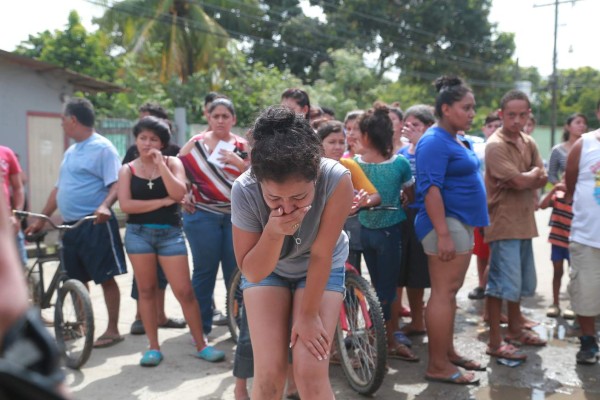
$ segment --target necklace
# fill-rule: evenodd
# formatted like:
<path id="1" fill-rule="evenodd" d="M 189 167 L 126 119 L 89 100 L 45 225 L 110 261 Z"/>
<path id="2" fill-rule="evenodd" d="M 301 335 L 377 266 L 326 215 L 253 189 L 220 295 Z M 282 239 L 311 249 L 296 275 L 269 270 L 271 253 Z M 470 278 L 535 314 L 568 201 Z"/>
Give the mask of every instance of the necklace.
<path id="1" fill-rule="evenodd" d="M 299 250 L 299 246 L 301 245 L 302 241 L 302 240 L 300 237 L 301 233 L 302 223 L 301 223 L 296 233 L 297 235 L 298 236 L 292 235 L 292 236 L 296 244 L 296 252 L 300 251 Z"/>
<path id="2" fill-rule="evenodd" d="M 156 165 L 155 165 L 153 170 L 148 179 L 147 185 L 150 190 L 152 190 L 154 185 L 153 181 L 154 179 L 154 174 L 155 174 L 157 169 Z M 145 176 L 147 176 L 145 167 L 144 166 L 143 162 L 140 161 L 141 169 Z"/>

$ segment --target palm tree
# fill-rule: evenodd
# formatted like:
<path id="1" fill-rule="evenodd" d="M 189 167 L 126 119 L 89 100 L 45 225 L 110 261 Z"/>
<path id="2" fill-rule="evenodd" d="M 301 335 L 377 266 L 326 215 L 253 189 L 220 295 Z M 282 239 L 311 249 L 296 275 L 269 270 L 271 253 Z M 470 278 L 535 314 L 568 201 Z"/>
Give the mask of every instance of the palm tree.
<path id="1" fill-rule="evenodd" d="M 227 45 L 229 37 L 224 28 L 207 14 L 198 2 L 187 0 L 126 0 L 110 5 L 107 0 L 103 0 L 107 10 L 103 16 L 95 21 L 108 34 L 113 36 L 113 40 L 123 51 L 132 55 L 140 62 L 150 63 L 160 71 L 160 78 L 163 83 L 176 76 L 184 83 L 195 72 L 208 69 L 215 61 L 213 57 L 217 50 Z"/>

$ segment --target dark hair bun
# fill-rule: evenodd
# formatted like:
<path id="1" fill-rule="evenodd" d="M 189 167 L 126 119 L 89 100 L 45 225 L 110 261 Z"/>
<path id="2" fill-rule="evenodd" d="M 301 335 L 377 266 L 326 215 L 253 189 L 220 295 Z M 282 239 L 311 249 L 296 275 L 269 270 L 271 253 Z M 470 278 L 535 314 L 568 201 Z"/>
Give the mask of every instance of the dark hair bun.
<path id="1" fill-rule="evenodd" d="M 293 125 L 296 117 L 294 111 L 286 107 L 278 106 L 272 106 L 265 110 L 256 120 L 253 130 L 253 138 L 255 141 L 259 141 L 263 138 L 283 133 Z"/>
<path id="2" fill-rule="evenodd" d="M 381 115 L 385 114 L 386 115 L 388 114 L 390 110 L 388 106 L 384 103 L 379 101 L 376 101 L 373 105 L 373 113 L 376 115 Z"/>
<path id="3" fill-rule="evenodd" d="M 459 86 L 463 84 L 463 80 L 458 77 L 454 76 L 442 76 L 438 78 L 437 78 L 434 83 L 434 88 L 435 86 L 437 92 L 439 92 L 444 88 L 452 87 L 455 86 Z"/>

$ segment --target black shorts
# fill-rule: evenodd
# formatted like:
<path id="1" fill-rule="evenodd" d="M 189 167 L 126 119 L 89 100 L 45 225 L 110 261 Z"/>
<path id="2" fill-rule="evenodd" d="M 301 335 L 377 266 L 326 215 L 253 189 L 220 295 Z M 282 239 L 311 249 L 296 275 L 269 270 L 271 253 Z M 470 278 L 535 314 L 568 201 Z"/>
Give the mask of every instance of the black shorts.
<path id="1" fill-rule="evenodd" d="M 87 282 L 91 280 L 98 284 L 102 283 L 115 276 L 123 274 L 127 271 L 122 241 L 120 236 L 118 222 L 113 212 L 107 223 L 95 224 L 91 221 L 84 222 L 81 226 L 66 232 L 63 238 L 63 262 L 69 278 Z"/>
<path id="2" fill-rule="evenodd" d="M 402 232 L 401 241 L 401 258 L 400 273 L 398 283 L 398 287 L 419 288 L 428 288 L 431 286 L 428 268 L 428 260 L 421 243 L 418 239 L 414 227 L 414 221 L 418 210 L 413 208 L 405 208 L 407 218 L 401 225 Z"/>

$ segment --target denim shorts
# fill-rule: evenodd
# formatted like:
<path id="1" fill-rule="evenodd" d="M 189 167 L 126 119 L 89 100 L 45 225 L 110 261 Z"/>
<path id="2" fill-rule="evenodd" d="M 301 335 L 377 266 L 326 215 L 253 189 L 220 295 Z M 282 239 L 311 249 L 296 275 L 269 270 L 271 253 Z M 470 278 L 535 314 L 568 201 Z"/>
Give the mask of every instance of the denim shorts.
<path id="1" fill-rule="evenodd" d="M 287 278 L 273 272 L 261 281 L 257 283 L 252 283 L 246 280 L 246 278 L 242 275 L 241 289 L 244 290 L 251 287 L 268 286 L 273 286 L 289 288 L 292 292 L 296 289 L 305 288 L 306 284 L 306 276 L 299 278 Z M 338 292 L 344 294 L 345 292 L 345 268 L 343 267 L 331 269 L 330 275 L 325 288 L 326 291 Z"/>
<path id="2" fill-rule="evenodd" d="M 491 252 L 488 281 L 485 293 L 488 296 L 499 298 L 513 302 L 519 302 L 522 297 L 530 297 L 534 295 L 537 284 L 537 280 L 531 239 L 510 239 L 493 241 L 489 243 Z"/>
<path id="3" fill-rule="evenodd" d="M 182 228 L 173 226 L 174 227 L 158 228 L 150 227 L 140 224 L 127 224 L 125 236 L 125 248 L 128 254 L 156 254 L 159 256 L 172 256 L 187 255 L 187 250 Z"/>

